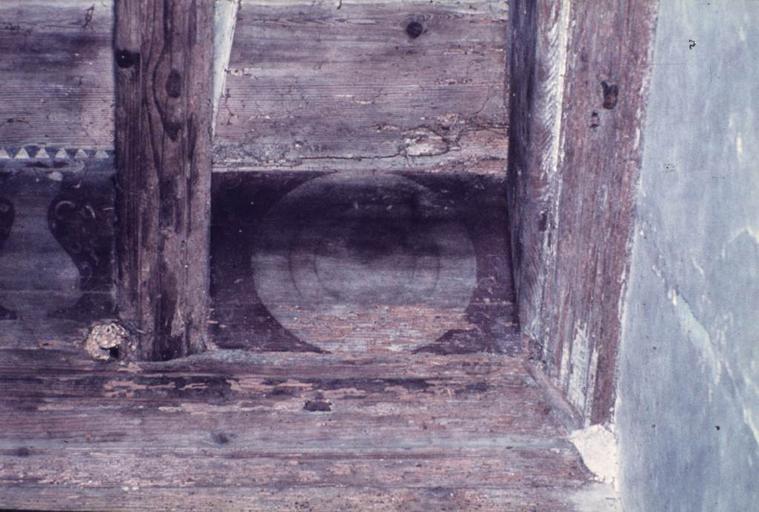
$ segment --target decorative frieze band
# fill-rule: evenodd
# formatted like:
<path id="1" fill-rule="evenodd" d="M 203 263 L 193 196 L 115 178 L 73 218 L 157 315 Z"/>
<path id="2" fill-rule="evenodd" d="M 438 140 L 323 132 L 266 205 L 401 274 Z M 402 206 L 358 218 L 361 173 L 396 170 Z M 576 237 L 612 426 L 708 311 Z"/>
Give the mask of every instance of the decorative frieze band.
<path id="1" fill-rule="evenodd" d="M 105 160 L 113 158 L 114 151 L 110 149 L 70 148 L 61 146 L 47 145 L 26 145 L 18 147 L 0 147 L 0 161 L 8 160 Z"/>

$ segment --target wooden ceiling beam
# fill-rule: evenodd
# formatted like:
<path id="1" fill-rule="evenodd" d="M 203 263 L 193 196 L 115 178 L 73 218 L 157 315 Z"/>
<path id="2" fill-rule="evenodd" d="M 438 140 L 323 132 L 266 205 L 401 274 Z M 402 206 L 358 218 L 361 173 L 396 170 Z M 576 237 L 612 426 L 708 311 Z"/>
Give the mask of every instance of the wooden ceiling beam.
<path id="1" fill-rule="evenodd" d="M 125 324 L 133 328 L 139 341 L 134 358 L 151 360 L 166 360 L 202 351 L 206 345 L 208 316 L 212 106 L 213 0 L 117 0 L 115 25 L 117 210 L 118 218 L 116 248 L 118 260 L 117 290 L 120 314 Z"/>

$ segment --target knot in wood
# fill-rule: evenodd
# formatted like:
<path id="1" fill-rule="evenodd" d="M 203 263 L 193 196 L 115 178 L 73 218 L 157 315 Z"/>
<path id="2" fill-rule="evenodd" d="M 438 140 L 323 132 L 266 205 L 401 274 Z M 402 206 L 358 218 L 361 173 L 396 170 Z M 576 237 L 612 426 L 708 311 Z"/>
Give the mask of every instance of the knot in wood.
<path id="1" fill-rule="evenodd" d="M 124 49 L 120 49 L 116 51 L 115 57 L 116 63 L 120 68 L 127 68 L 132 67 L 139 63 L 140 59 L 140 55 L 138 52 L 134 52 Z"/>

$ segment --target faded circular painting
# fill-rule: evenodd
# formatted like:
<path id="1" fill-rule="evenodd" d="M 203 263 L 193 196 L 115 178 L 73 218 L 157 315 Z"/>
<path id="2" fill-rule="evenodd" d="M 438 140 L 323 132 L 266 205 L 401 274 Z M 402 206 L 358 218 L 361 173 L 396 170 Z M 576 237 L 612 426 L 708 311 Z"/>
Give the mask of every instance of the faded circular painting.
<path id="1" fill-rule="evenodd" d="M 328 351 L 341 352 L 363 352 L 379 350 L 412 350 L 433 342 L 449 330 L 468 327 L 465 312 L 476 285 L 476 264 L 475 251 L 465 228 L 446 205 L 436 202 L 435 193 L 409 179 L 389 174 L 336 173 L 311 180 L 287 194 L 267 215 L 257 237 L 253 259 L 256 290 L 262 302 L 279 322 L 301 340 Z"/>

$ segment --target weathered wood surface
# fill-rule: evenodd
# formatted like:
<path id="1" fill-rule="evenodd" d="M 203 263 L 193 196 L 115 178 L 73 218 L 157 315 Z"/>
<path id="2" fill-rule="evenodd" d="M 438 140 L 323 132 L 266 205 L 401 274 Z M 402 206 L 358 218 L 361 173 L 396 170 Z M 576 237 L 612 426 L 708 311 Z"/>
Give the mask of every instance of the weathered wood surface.
<path id="1" fill-rule="evenodd" d="M 213 0 L 194 0 L 188 3 L 177 0 L 119 0 L 116 4 L 115 57 L 116 67 L 116 112 L 117 210 L 118 298 L 121 317 L 134 328 L 139 338 L 138 358 L 168 359 L 200 351 L 206 346 L 208 314 L 211 166 Z"/>
<path id="2" fill-rule="evenodd" d="M 51 1 L 3 0 L 0 4 L 0 72 L 2 78 L 0 110 L 0 147 L 16 147 L 26 144 L 58 144 L 75 148 L 105 149 L 113 147 L 113 97 L 114 85 L 112 44 L 113 4 L 111 0 L 61 0 Z"/>
<path id="3" fill-rule="evenodd" d="M 43 317 L 88 321 L 113 314 L 112 281 L 113 262 L 112 258 L 113 228 L 112 159 L 106 157 L 95 159 L 56 158 L 16 160 L 0 160 L 0 199 L 7 209 L 6 213 L 0 212 L 2 246 L 0 250 L 0 303 L 14 311 L 14 318 L 32 328 Z M 5 320 L 0 338 L 8 337 L 14 329 L 10 320 Z"/>
<path id="4" fill-rule="evenodd" d="M 438 356 L 427 354 L 366 360 L 313 354 L 266 355 L 224 351 L 168 363 L 98 364 L 84 361 L 72 351 L 0 350 L 0 507 L 60 509 L 305 510 L 448 510 L 574 510 L 570 497 L 587 483 L 590 477 L 543 398 L 542 391 L 527 374 L 522 360 L 490 355 Z"/>
<path id="5" fill-rule="evenodd" d="M 510 70 L 511 84 L 509 169 L 507 195 L 509 204 L 512 252 L 521 324 L 523 331 L 535 337 L 540 320 L 538 308 L 545 280 L 544 255 L 548 241 L 548 221 L 553 218 L 552 206 L 558 180 L 556 176 L 560 155 L 561 122 L 567 47 L 568 11 L 566 2 L 531 2 L 517 1 L 512 3 L 511 20 L 511 47 Z"/>
<path id="6" fill-rule="evenodd" d="M 420 191 L 419 201 L 396 188 L 374 190 L 371 180 L 358 180 L 359 190 L 346 190 L 343 198 L 353 211 L 351 194 L 366 212 L 344 219 L 359 224 L 343 231 L 341 224 L 324 230 L 325 205 L 331 191 L 292 206 L 291 222 L 308 209 L 317 212 L 302 223 L 284 222 L 268 227 L 299 244 L 299 252 L 333 257 L 329 272 L 321 276 L 323 289 L 312 288 L 314 294 L 343 290 L 345 307 L 317 325 L 309 325 L 301 337 L 286 329 L 257 294 L 257 280 L 278 284 L 278 275 L 262 275 L 254 267 L 254 254 L 262 258 L 283 248 L 264 244 L 260 235 L 268 214 L 288 193 L 323 173 L 273 171 L 269 173 L 216 173 L 213 180 L 212 274 L 213 340 L 218 346 L 263 351 L 317 350 L 308 333 L 327 338 L 337 352 L 369 353 L 365 343 L 382 352 L 394 347 L 440 353 L 495 352 L 521 353 L 512 281 L 502 177 L 411 172 L 398 175 Z M 111 159 L 67 160 L 34 159 L 0 162 L 0 196 L 8 212 L 0 214 L 7 244 L 0 248 L 0 304 L 19 313 L 15 320 L 4 319 L 0 331 L 0 346 L 23 347 L 25 342 L 48 343 L 59 337 L 74 342 L 84 339 L 83 329 L 93 320 L 113 315 L 113 196 Z M 468 295 L 444 294 L 437 308 L 426 292 L 432 289 L 455 290 L 464 286 Z M 301 297 L 295 295 L 273 305 L 278 309 L 290 307 L 308 322 L 305 312 L 294 310 Z M 440 273 L 435 267 L 461 268 L 464 256 L 468 274 Z M 469 247 L 465 252 L 447 237 L 451 231 Z M 340 252 L 305 241 L 315 240 L 345 248 Z M 356 325 L 365 345 L 344 332 Z M 374 314 L 377 320 L 368 327 L 360 313 Z M 412 328 L 416 346 L 401 343 Z M 414 240 L 434 234 L 427 248 Z M 435 278 L 434 282 L 419 275 L 424 269 Z M 384 272 L 382 280 L 363 278 Z M 459 318 L 442 318 L 450 310 Z M 360 301 L 352 299 L 361 289 Z M 390 258 L 391 266 L 380 264 Z"/>
<path id="7" fill-rule="evenodd" d="M 514 354 L 521 351 L 511 275 L 503 178 L 470 174 L 408 173 L 388 175 L 355 175 L 274 171 L 266 173 L 221 173 L 214 176 L 212 246 L 213 336 L 218 346 L 259 350 L 322 350 L 368 354 L 387 350 L 463 352 L 488 351 Z"/>
<path id="8" fill-rule="evenodd" d="M 512 2 L 514 50 L 512 76 L 511 193 L 515 271 L 523 327 L 532 341 L 534 356 L 585 419 L 596 424 L 610 419 L 614 398 L 616 357 L 620 325 L 619 303 L 627 270 L 633 214 L 633 194 L 638 174 L 642 128 L 656 1 L 605 0 L 598 2 L 566 1 Z"/>
<path id="9" fill-rule="evenodd" d="M 243 0 L 240 5 L 230 63 L 217 118 L 214 158 L 216 169 L 277 170 L 442 170 L 505 174 L 508 145 L 506 92 L 507 2 L 492 0 L 397 1 L 329 0 L 286 2 L 263 0 Z"/>

